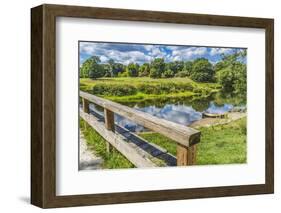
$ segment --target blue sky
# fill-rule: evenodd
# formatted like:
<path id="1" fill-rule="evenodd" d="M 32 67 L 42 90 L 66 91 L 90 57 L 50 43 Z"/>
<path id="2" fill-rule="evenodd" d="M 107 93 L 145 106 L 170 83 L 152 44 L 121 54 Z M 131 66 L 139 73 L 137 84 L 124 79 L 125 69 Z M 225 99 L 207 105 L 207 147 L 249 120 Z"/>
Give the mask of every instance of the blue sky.
<path id="1" fill-rule="evenodd" d="M 184 46 L 162 45 L 134 44 L 120 43 L 110 43 L 88 42 L 80 42 L 80 65 L 88 58 L 94 55 L 99 56 L 101 60 L 101 63 L 107 63 L 108 60 L 111 59 L 118 63 L 127 64 L 132 63 L 130 62 L 141 64 L 151 61 L 156 58 L 164 58 L 166 63 L 168 62 L 180 60 L 187 61 L 202 57 L 209 59 L 210 62 L 214 64 L 218 62 L 221 58 L 221 54 L 230 54 L 236 51 L 240 51 L 244 49 L 240 48 L 229 48 L 207 47 Z"/>

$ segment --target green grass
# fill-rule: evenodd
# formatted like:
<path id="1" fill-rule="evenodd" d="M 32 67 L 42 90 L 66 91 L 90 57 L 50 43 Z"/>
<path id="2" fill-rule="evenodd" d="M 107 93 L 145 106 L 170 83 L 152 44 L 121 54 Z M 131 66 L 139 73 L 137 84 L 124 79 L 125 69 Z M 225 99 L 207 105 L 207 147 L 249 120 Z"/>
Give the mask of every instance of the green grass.
<path id="1" fill-rule="evenodd" d="M 194 93 L 189 91 L 185 91 L 187 92 L 174 93 L 168 94 L 161 94 L 157 95 L 153 94 L 146 94 L 139 92 L 138 93 L 134 95 L 124 96 L 106 96 L 107 99 L 117 102 L 122 103 L 132 102 L 145 101 L 153 101 L 165 99 L 170 98 L 179 98 L 190 97 L 194 96 Z"/>
<path id="2" fill-rule="evenodd" d="M 127 160 L 124 156 L 115 149 L 114 148 L 108 153 L 106 150 L 106 141 L 92 128 L 87 124 L 84 120 L 80 119 L 80 128 L 86 140 L 88 146 L 90 150 L 91 150 L 98 156 L 102 157 L 104 161 L 102 167 L 105 169 L 129 168 L 133 168 L 134 166 L 131 162 Z"/>
<path id="3" fill-rule="evenodd" d="M 246 163 L 247 159 L 247 154 L 246 150 L 247 146 L 246 141 L 246 117 L 225 125 L 220 125 L 212 127 L 208 127 L 200 128 L 201 134 L 201 140 L 197 147 L 197 165 L 226 164 L 233 164 Z M 81 119 L 80 120 L 80 127 L 87 142 L 89 148 L 97 155 L 104 159 L 103 168 L 107 169 L 120 168 L 134 168 L 133 164 L 128 161 L 123 155 L 113 148 L 110 153 L 106 153 L 106 141 L 92 128 Z M 147 140 L 160 146 L 168 150 L 171 154 L 176 155 L 176 142 L 157 133 L 151 132 L 146 132 L 138 134 Z"/>
<path id="4" fill-rule="evenodd" d="M 141 103 L 145 101 L 159 103 L 163 100 L 169 100 L 170 102 L 174 99 L 177 100 L 188 97 L 188 99 L 193 100 L 199 99 L 201 104 L 203 97 L 210 97 L 210 94 L 220 91 L 220 85 L 213 83 L 197 83 L 188 78 L 154 79 L 146 77 L 139 77 L 133 78 L 127 77 L 125 78 L 103 78 L 95 80 L 87 79 L 80 79 L 80 89 L 88 92 L 93 93 L 93 87 L 100 89 L 101 95 L 99 96 L 127 105 L 131 103 Z M 247 154 L 246 133 L 246 118 L 228 124 L 205 128 L 200 128 L 201 134 L 201 141 L 197 146 L 197 164 L 201 165 L 214 164 L 224 164 L 245 163 Z M 81 119 L 80 126 L 89 147 L 98 155 L 104 159 L 104 168 L 130 168 L 134 167 L 124 156 L 114 149 L 109 153 L 106 152 L 106 141 L 94 130 Z M 176 155 L 176 143 L 173 141 L 157 133 L 139 133 L 142 137 L 168 150 L 171 154 Z M 221 98 L 222 103 L 226 100 Z M 99 87 L 94 87 L 97 85 L 102 85 Z M 153 90 L 150 94 L 149 89 Z M 130 95 L 121 95 L 125 93 Z M 130 85 L 131 90 L 128 89 Z M 126 91 L 126 85 L 128 85 Z"/>
<path id="5" fill-rule="evenodd" d="M 241 119 L 225 125 L 220 125 L 212 127 L 208 127 L 200 128 L 201 134 L 201 140 L 197 147 L 197 165 L 218 164 L 227 164 L 246 163 L 246 153 L 247 148 L 246 139 L 246 117 Z M 168 150 L 171 154 L 176 155 L 176 143 L 170 139 L 167 138 L 157 133 L 147 132 L 149 133 L 140 133 L 140 136 Z"/>
<path id="6" fill-rule="evenodd" d="M 87 78 L 80 78 L 80 89 L 87 92 L 121 103 L 135 102 L 139 102 L 152 100 L 172 98 L 183 98 L 187 97 L 198 96 L 206 97 L 214 93 L 219 91 L 220 85 L 213 83 L 199 83 L 195 82 L 188 78 L 181 78 L 159 79 L 154 79 L 147 77 L 127 77 L 123 78 L 102 78 L 94 80 Z"/>

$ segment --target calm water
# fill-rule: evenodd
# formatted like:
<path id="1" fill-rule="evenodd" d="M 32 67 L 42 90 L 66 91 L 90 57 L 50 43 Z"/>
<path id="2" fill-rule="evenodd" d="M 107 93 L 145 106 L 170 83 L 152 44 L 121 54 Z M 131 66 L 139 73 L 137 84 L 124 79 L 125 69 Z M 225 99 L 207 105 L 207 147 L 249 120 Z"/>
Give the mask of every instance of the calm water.
<path id="1" fill-rule="evenodd" d="M 231 111 L 234 107 L 234 105 L 230 104 L 217 105 L 214 101 L 206 100 L 202 100 L 197 103 L 193 101 L 192 103 L 188 102 L 180 101 L 177 103 L 158 103 L 134 104 L 133 107 L 131 102 L 130 107 L 134 108 L 134 109 L 145 112 L 157 117 L 180 124 L 185 125 L 189 125 L 195 121 L 202 119 L 202 113 L 205 112 L 219 114 Z M 145 131 L 145 128 L 127 119 L 115 114 L 115 121 L 119 125 L 128 129 L 135 132 Z M 103 115 L 103 110 L 100 108 L 92 104 L 90 107 L 92 110 L 97 111 Z"/>

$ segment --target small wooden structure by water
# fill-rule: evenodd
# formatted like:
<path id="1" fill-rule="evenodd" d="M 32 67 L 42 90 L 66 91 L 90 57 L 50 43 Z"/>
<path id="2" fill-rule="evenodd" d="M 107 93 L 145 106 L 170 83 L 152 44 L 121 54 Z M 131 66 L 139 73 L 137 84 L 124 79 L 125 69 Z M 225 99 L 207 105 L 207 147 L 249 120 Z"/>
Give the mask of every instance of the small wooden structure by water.
<path id="1" fill-rule="evenodd" d="M 103 137 L 107 142 L 107 151 L 110 151 L 112 146 L 125 156 L 125 157 L 137 167 L 153 167 L 161 165 L 162 166 L 176 166 L 192 165 L 196 164 L 196 144 L 200 142 L 200 131 L 156 117 L 144 112 L 139 111 L 129 107 L 98 97 L 91 94 L 80 91 L 80 96 L 82 99 L 82 109 L 80 109 L 80 117 L 83 119 Z M 177 154 L 175 157 L 169 153 L 165 149 L 147 141 L 130 131 L 114 123 L 114 112 L 130 120 L 151 130 L 159 133 L 173 140 L 177 143 Z M 92 112 L 89 107 L 90 102 L 100 106 L 104 108 L 104 117 L 96 112 Z"/>
<path id="2" fill-rule="evenodd" d="M 202 118 L 208 117 L 211 118 L 228 118 L 228 113 L 219 113 L 221 114 L 217 113 L 211 113 L 203 112 L 202 114 Z"/>

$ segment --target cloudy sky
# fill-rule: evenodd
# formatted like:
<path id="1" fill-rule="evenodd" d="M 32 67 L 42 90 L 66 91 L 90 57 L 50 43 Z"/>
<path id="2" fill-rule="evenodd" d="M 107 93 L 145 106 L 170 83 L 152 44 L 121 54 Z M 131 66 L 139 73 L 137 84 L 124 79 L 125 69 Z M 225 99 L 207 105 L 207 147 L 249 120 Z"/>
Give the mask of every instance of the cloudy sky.
<path id="1" fill-rule="evenodd" d="M 108 43 L 86 42 L 80 42 L 80 65 L 88 58 L 94 55 L 99 56 L 102 63 L 107 63 L 108 59 L 112 59 L 116 62 L 124 64 L 128 64 L 132 62 L 142 64 L 146 62 L 149 62 L 155 58 L 164 58 L 166 62 L 169 62 L 179 60 L 187 61 L 202 57 L 208 58 L 210 62 L 214 64 L 221 59 L 221 53 L 229 54 L 243 49 L 231 48 L 223 48 L 205 47 L 183 46 L 159 45 L 128 44 L 124 43 Z"/>

